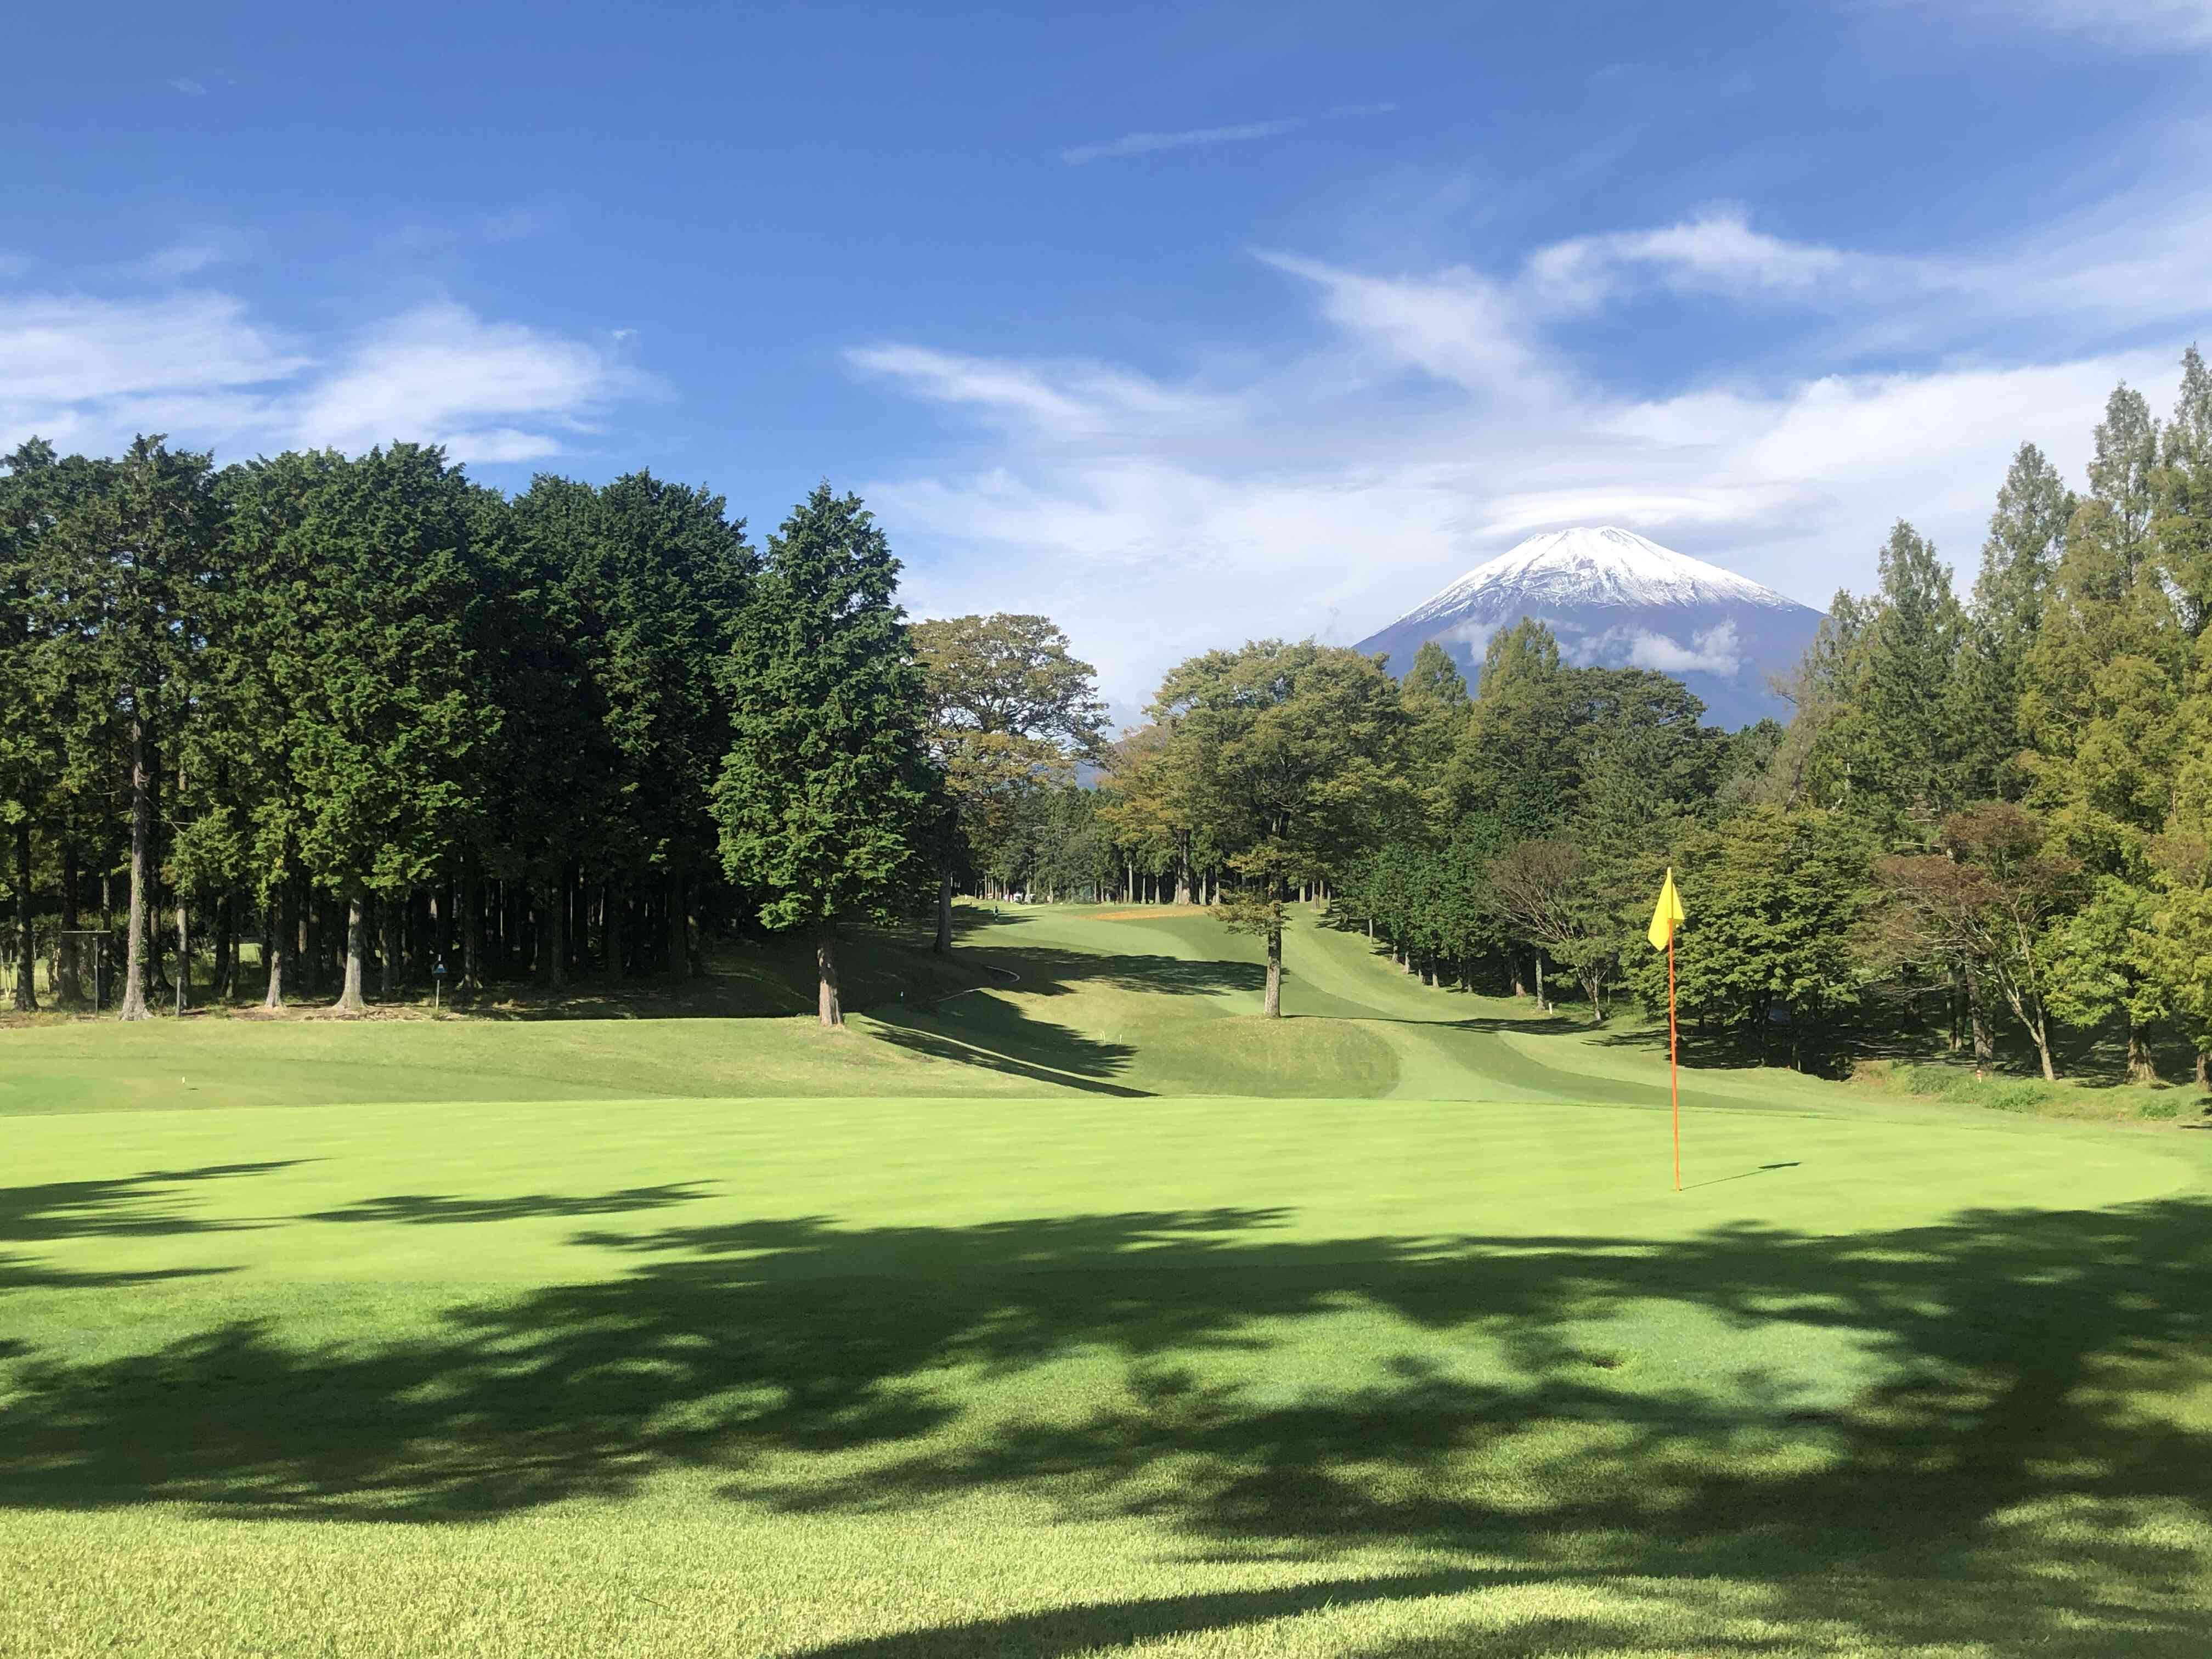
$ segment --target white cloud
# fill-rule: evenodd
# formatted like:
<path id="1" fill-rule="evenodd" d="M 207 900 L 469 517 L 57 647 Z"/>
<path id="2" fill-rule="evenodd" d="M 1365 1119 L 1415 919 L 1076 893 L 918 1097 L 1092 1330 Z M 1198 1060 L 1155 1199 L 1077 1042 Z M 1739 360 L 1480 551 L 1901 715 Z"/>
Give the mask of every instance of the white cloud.
<path id="1" fill-rule="evenodd" d="M 294 428 L 298 441 L 355 451 L 402 437 L 446 443 L 457 459 L 498 461 L 532 459 L 562 453 L 559 432 L 580 430 L 594 408 L 629 387 L 628 377 L 598 349 L 515 325 L 485 322 L 459 306 L 446 304 L 424 307 L 398 319 L 361 342 L 332 372 L 304 393 L 295 407 Z M 532 421 L 535 431 L 507 423 L 521 419 Z"/>
<path id="2" fill-rule="evenodd" d="M 125 301 L 69 295 L 0 295 L 0 448 L 37 433 L 72 448 L 115 449 L 142 431 L 166 431 L 179 443 L 232 450 L 313 443 L 356 450 L 401 437 L 445 443 L 456 459 L 495 463 L 557 455 L 608 401 L 641 389 L 638 379 L 592 346 L 513 325 L 489 322 L 453 304 L 424 307 L 370 329 L 353 343 L 319 355 L 252 319 L 241 300 L 216 292 L 189 292 Z"/>
<path id="3" fill-rule="evenodd" d="M 1610 630 L 1582 641 L 1576 660 L 1619 659 L 1627 665 L 1672 674 L 1697 672 L 1733 676 L 1742 665 L 1744 654 L 1733 622 L 1696 634 L 1687 647 L 1666 635 L 1645 630 Z"/>
<path id="4" fill-rule="evenodd" d="M 258 386 L 288 378 L 305 367 L 307 361 L 248 319 L 242 301 L 219 294 L 188 293 L 156 300 L 119 301 L 69 295 L 0 296 L 0 396 L 11 406 L 106 402 L 134 394 Z"/>
<path id="5" fill-rule="evenodd" d="M 1291 118 L 1169 132 L 1136 131 L 1110 140 L 1073 147 L 1061 152 L 1062 160 L 1073 165 L 1172 149 L 1255 141 L 1285 135 L 1306 124 L 1301 119 Z"/>
<path id="6" fill-rule="evenodd" d="M 167 83 L 177 92 L 191 97 L 203 97 L 207 95 L 208 88 L 199 81 L 188 77 L 171 77 Z"/>
<path id="7" fill-rule="evenodd" d="M 1162 671 L 1192 651 L 1267 634 L 1357 641 L 1525 533 L 1577 523 L 1620 522 L 1820 606 L 1839 584 L 1864 587 L 1890 521 L 1909 516 L 1970 576 L 1994 493 L 2017 443 L 2033 439 L 2077 477 L 2106 394 L 2121 378 L 2170 399 L 2179 349 L 2212 298 L 2158 281 L 2172 250 L 2144 238 L 2148 274 L 2130 265 L 2107 222 L 2059 226 L 2038 246 L 2006 252 L 2025 292 L 1996 295 L 1998 260 L 1922 262 L 1797 244 L 1753 231 L 1741 213 L 1715 210 L 1674 226 L 1587 237 L 1537 252 L 1504 277 L 1467 268 L 1385 276 L 1282 254 L 1268 262 L 1312 285 L 1328 336 L 1296 362 L 1243 379 L 1182 382 L 1104 366 L 988 359 L 896 344 L 854 354 L 854 364 L 984 426 L 974 462 L 865 486 L 909 559 L 912 601 L 921 611 L 1035 608 L 1061 617 L 1123 710 L 1142 703 Z M 1681 391 L 1653 397 L 1619 387 L 1605 361 L 1580 357 L 1561 330 L 1592 307 L 1648 281 L 1705 307 L 1816 296 L 1842 320 L 1844 367 L 1822 368 L 1818 341 L 1799 343 L 1812 362 L 1796 377 L 1731 374 L 1723 359 Z M 1993 316 L 2035 318 L 2023 338 L 2069 341 L 2087 305 L 2049 273 L 2094 246 L 2113 253 L 2100 290 L 2136 285 L 2133 306 L 2106 307 L 2106 327 L 2172 326 L 2171 346 L 2116 350 L 2094 341 L 2038 361 L 1929 350 L 1948 330 L 1979 341 Z M 1653 637 L 1620 642 L 1646 666 L 1726 670 L 1744 641 Z M 1918 347 L 1911 368 L 1849 367 L 1864 331 L 1907 313 Z"/>

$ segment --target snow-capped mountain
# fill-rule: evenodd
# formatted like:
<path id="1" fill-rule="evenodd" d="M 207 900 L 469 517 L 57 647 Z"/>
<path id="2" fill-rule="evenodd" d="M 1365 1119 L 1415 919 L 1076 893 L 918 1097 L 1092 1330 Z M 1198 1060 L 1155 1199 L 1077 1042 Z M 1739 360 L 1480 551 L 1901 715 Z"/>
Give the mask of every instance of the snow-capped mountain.
<path id="1" fill-rule="evenodd" d="M 1559 636 L 1563 657 L 1575 665 L 1648 667 L 1679 678 L 1707 704 L 1707 720 L 1734 727 L 1770 714 L 1786 720 L 1790 707 L 1768 690 L 1768 676 L 1796 667 L 1820 623 L 1821 613 L 1728 570 L 1663 547 L 1625 529 L 1604 527 L 1562 530 L 1534 536 L 1478 568 L 1357 647 L 1364 652 L 1387 652 L 1392 672 L 1403 674 L 1423 641 L 1437 640 L 1458 663 L 1472 687 L 1490 636 L 1528 617 L 1545 623 Z"/>

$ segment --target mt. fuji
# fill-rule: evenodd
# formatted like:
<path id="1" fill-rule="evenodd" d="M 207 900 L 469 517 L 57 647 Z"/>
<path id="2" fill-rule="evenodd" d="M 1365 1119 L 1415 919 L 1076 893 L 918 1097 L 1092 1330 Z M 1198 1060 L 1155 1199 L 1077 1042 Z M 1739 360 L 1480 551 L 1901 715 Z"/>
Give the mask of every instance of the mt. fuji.
<path id="1" fill-rule="evenodd" d="M 1573 528 L 1534 536 L 1472 571 L 1404 617 L 1358 644 L 1359 651 L 1389 653 L 1390 671 L 1403 675 L 1421 644 L 1434 639 L 1453 657 L 1473 688 L 1489 637 L 1528 617 L 1542 622 L 1558 636 L 1563 659 L 1574 665 L 1654 669 L 1679 678 L 1706 703 L 1710 721 L 1735 728 L 1768 715 L 1787 720 L 1790 705 L 1768 690 L 1768 676 L 1795 669 L 1820 623 L 1821 613 L 1729 571 L 1665 548 L 1626 529 Z"/>

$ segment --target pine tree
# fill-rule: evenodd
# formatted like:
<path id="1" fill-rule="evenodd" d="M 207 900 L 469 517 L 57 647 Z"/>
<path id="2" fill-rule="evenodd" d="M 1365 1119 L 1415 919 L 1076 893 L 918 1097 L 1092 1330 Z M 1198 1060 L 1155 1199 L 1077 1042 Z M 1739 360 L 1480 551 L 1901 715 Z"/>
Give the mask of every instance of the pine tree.
<path id="1" fill-rule="evenodd" d="M 770 929 L 809 931 L 816 941 L 818 1016 L 825 1027 L 842 1024 L 835 945 L 837 929 L 851 923 L 886 921 L 918 910 L 933 878 L 927 850 L 946 805 L 927 751 L 929 703 L 925 678 L 895 595 L 898 565 L 882 532 L 855 495 L 836 496 L 825 482 L 793 510 L 769 544 L 766 560 L 725 669 L 732 739 L 713 794 L 723 866 L 730 878 L 761 896 L 757 915 Z"/>

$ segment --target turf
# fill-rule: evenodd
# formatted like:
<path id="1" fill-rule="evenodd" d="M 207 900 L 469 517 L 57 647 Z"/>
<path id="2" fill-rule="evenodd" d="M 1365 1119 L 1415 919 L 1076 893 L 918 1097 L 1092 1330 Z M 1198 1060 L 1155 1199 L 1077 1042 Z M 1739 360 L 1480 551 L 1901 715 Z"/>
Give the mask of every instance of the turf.
<path id="1" fill-rule="evenodd" d="M 972 931 L 964 953 L 994 983 L 926 1008 L 897 1000 L 841 1037 L 787 1019 L 173 1024 L 10 1031 L 0 1230 L 0 1652 L 1024 1655 L 2202 1654 L 2212 1624 L 2209 1136 L 2037 1121 L 1753 1072 L 1692 1077 L 1685 1192 L 1671 1191 L 1662 1066 L 1646 1047 L 1416 985 L 1344 934 L 1297 935 L 1286 1022 L 1258 1022 L 1253 964 L 1206 920 L 1049 910 Z"/>

